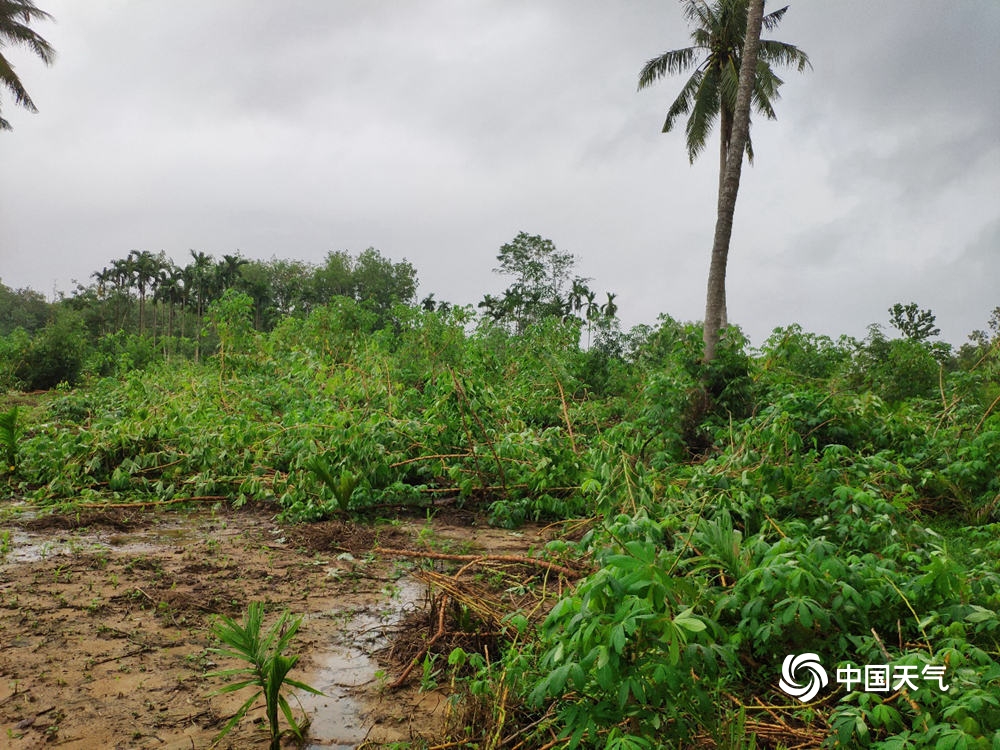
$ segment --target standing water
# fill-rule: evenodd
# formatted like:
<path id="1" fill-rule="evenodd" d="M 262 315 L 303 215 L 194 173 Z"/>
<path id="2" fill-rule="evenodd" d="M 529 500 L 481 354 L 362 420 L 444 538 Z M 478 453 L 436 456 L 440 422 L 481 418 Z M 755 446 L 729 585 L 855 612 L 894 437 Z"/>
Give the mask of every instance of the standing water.
<path id="1" fill-rule="evenodd" d="M 356 612 L 335 611 L 311 616 L 343 619 L 342 635 L 325 651 L 314 656 L 320 667 L 301 680 L 321 691 L 324 695 L 296 693 L 296 697 L 311 720 L 308 732 L 310 750 L 350 750 L 363 741 L 368 731 L 363 702 L 354 696 L 358 689 L 377 679 L 378 665 L 370 655 L 389 644 L 388 630 L 399 622 L 407 610 L 415 605 L 424 595 L 425 585 L 404 578 L 393 584 L 390 598 L 380 611 L 363 610 Z"/>

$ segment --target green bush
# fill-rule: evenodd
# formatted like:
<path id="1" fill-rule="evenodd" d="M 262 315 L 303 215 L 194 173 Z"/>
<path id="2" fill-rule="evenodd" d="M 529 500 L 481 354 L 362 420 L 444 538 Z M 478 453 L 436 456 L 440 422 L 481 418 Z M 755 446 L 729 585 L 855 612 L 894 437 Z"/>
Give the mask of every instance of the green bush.
<path id="1" fill-rule="evenodd" d="M 35 335 L 15 371 L 16 377 L 23 383 L 26 390 L 46 390 L 64 382 L 72 385 L 78 382 L 87 356 L 90 350 L 85 324 L 79 314 L 67 308 L 57 308 L 54 319 Z"/>
<path id="2" fill-rule="evenodd" d="M 763 365 L 764 369 L 781 368 L 800 376 L 819 379 L 833 377 L 850 361 L 851 353 L 848 341 L 842 340 L 838 343 L 826 336 L 805 332 L 800 325 L 795 324 L 782 328 L 775 328 L 770 336 L 761 348 L 761 354 L 764 359 Z"/>
<path id="3" fill-rule="evenodd" d="M 869 326 L 869 336 L 856 352 L 852 368 L 852 379 L 856 386 L 871 390 L 889 403 L 897 403 L 906 399 L 932 397 L 938 386 L 941 365 L 934 355 L 931 344 L 904 338 L 891 340 L 886 339 L 878 326 Z"/>
<path id="4" fill-rule="evenodd" d="M 24 371 L 24 366 L 31 344 L 31 338 L 24 328 L 16 328 L 9 334 L 5 336 L 0 336 L 0 391 L 22 388 L 24 384 L 19 375 Z"/>

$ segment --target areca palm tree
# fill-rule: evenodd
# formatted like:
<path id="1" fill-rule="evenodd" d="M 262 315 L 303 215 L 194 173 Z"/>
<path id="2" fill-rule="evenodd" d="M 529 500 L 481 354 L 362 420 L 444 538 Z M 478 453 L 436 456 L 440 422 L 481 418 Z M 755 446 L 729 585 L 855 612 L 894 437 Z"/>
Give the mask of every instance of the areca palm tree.
<path id="1" fill-rule="evenodd" d="M 167 261 L 161 270 L 160 279 L 156 293 L 155 298 L 167 306 L 167 339 L 173 339 L 174 307 L 183 301 L 184 290 L 182 269 L 171 261 Z M 163 349 L 166 355 L 166 342 Z"/>
<path id="2" fill-rule="evenodd" d="M 238 253 L 235 255 L 223 254 L 222 260 L 217 262 L 215 269 L 216 285 L 219 291 L 221 292 L 235 285 L 240 276 L 240 271 L 241 267 L 246 265 L 250 262 Z"/>
<path id="3" fill-rule="evenodd" d="M 13 94 L 15 103 L 20 105 L 32 112 L 37 112 L 37 108 L 15 72 L 13 66 L 4 55 L 3 49 L 8 46 L 26 46 L 47 64 L 51 64 L 55 57 L 55 52 L 48 42 L 29 27 L 30 22 L 37 20 L 47 20 L 51 18 L 49 14 L 35 7 L 34 0 L 0 0 L 0 83 Z M 0 130 L 12 130 L 11 124 L 0 115 Z"/>
<path id="4" fill-rule="evenodd" d="M 691 46 L 667 52 L 648 61 L 639 74 L 639 89 L 644 89 L 665 76 L 694 70 L 667 111 L 663 132 L 671 132 L 681 116 L 689 116 L 685 127 L 688 156 L 691 162 L 704 150 L 715 125 L 719 124 L 720 148 L 719 184 L 720 210 L 728 161 L 734 152 L 734 125 L 741 71 L 748 26 L 748 0 L 682 0 L 685 17 L 692 26 Z M 773 40 L 754 39 L 755 55 L 752 78 L 748 79 L 750 108 L 770 119 L 776 119 L 773 103 L 779 98 L 778 90 L 784 81 L 774 72 L 774 66 L 791 66 L 801 72 L 810 66 L 808 55 L 793 45 Z M 718 269 L 717 252 L 713 249 L 713 264 L 710 272 L 708 305 L 721 312 L 720 327 L 727 325 L 724 272 L 725 262 L 721 264 L 723 275 L 721 282 L 710 275 Z M 786 7 L 760 17 L 759 29 L 773 32 L 787 11 Z M 753 161 L 753 148 L 749 133 L 749 110 L 746 130 L 738 149 Z M 706 320 L 706 358 L 711 359 L 708 344 L 710 335 L 717 336 L 718 330 L 709 331 L 710 323 Z M 724 254 L 729 254 L 727 237 Z"/>
<path id="5" fill-rule="evenodd" d="M 148 290 L 152 290 L 154 294 L 160 278 L 160 273 L 166 260 L 165 256 L 159 257 L 148 251 L 131 250 L 128 259 L 132 264 L 133 281 L 138 292 L 139 308 L 139 334 L 144 335 L 145 307 Z M 154 320 L 154 340 L 155 338 L 155 318 Z"/>

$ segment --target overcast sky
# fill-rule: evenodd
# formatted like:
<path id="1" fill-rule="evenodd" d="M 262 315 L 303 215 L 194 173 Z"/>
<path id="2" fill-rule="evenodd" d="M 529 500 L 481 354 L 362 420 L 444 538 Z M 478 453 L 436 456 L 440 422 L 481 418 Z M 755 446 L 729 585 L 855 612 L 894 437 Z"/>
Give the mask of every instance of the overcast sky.
<path id="1" fill-rule="evenodd" d="M 421 294 L 468 304 L 507 286 L 492 270 L 499 247 L 522 231 L 547 237 L 579 259 L 577 270 L 595 289 L 616 291 L 624 324 L 652 323 L 661 311 L 683 320 L 701 320 L 716 205 L 717 149 L 689 166 L 682 132 L 660 134 L 665 112 L 684 80 L 675 77 L 637 93 L 637 75 L 644 61 L 690 41 L 679 3 L 672 0 L 411 0 L 37 0 L 56 20 L 34 25 L 59 54 L 50 69 L 21 49 L 5 49 L 40 111 L 32 116 L 0 89 L 0 106 L 15 131 L 0 133 L 0 279 L 9 286 L 63 291 L 132 249 L 163 251 L 183 265 L 190 250 L 321 262 L 328 251 L 378 249 L 388 258 L 409 260 L 417 268 Z M 780 28 L 768 35 L 800 46 L 814 63 L 811 72 L 785 71 L 777 121 L 754 120 L 755 166 L 743 170 L 728 272 L 729 314 L 759 345 L 774 327 L 797 322 L 813 332 L 863 337 L 868 322 L 887 322 L 890 304 L 913 301 L 935 312 L 944 338 L 958 344 L 1000 304 L 1000 3 L 995 0 L 793 0 Z"/>

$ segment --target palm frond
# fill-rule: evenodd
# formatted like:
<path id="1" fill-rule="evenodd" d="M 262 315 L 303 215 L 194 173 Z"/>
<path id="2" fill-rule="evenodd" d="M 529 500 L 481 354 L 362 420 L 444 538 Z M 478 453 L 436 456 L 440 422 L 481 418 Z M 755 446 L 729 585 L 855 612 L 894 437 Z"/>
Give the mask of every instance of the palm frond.
<path id="1" fill-rule="evenodd" d="M 707 29 L 698 28 L 693 30 L 690 36 L 694 47 L 704 50 L 710 51 L 712 49 L 714 41 L 711 31 Z"/>
<path id="2" fill-rule="evenodd" d="M 214 743 L 218 743 L 223 738 L 237 725 L 255 703 L 262 693 L 258 692 L 250 698 L 240 707 L 223 727 L 213 740 Z"/>
<path id="3" fill-rule="evenodd" d="M 752 105 L 755 111 L 762 113 L 769 119 L 773 120 L 777 117 L 772 104 L 780 98 L 779 89 L 783 82 L 766 63 L 758 60 L 757 68 L 752 95 Z"/>
<path id="4" fill-rule="evenodd" d="M 737 60 L 732 60 L 720 68 L 720 96 L 722 105 L 731 115 L 735 111 L 735 107 L 739 82 L 739 64 Z"/>
<path id="5" fill-rule="evenodd" d="M 694 97 L 694 104 L 686 128 L 689 159 L 692 163 L 705 147 L 715 121 L 718 117 L 721 105 L 720 94 L 720 82 L 718 72 L 712 69 L 708 69 L 703 76 L 697 92 Z"/>
<path id="6" fill-rule="evenodd" d="M 770 13 L 764 15 L 762 22 L 762 28 L 767 31 L 773 31 L 779 25 L 781 20 L 787 11 L 789 6 L 784 6 L 784 7 Z"/>
<path id="7" fill-rule="evenodd" d="M 26 25 L 34 20 L 44 20 L 52 18 L 49 14 L 35 7 L 33 0 L 1 0 L 0 5 L 0 49 L 6 46 L 25 46 L 30 49 L 48 65 L 52 63 L 56 53 L 49 43 Z M 14 94 L 15 103 L 35 114 L 37 109 L 8 60 L 0 52 L 0 83 Z M 0 116 L 0 130 L 11 130 L 13 126 L 5 119 Z"/>
<path id="8" fill-rule="evenodd" d="M 730 15 L 731 8 L 727 7 L 727 3 L 745 4 L 744 0 L 718 0 L 713 4 L 700 0 L 696 2 L 687 2 L 684 14 L 686 21 L 694 28 L 693 35 L 706 30 L 718 30 L 725 22 Z"/>
<path id="9" fill-rule="evenodd" d="M 279 747 L 281 737 L 284 733 L 280 731 L 278 714 L 279 710 L 284 714 L 296 738 L 301 739 L 303 725 L 297 724 L 282 693 L 283 687 L 289 686 L 319 695 L 323 692 L 288 677 L 288 673 L 298 663 L 299 655 L 287 655 L 282 652 L 290 645 L 302 622 L 302 617 L 291 619 L 291 613 L 286 610 L 262 636 L 264 606 L 262 602 L 252 602 L 248 606 L 243 623 L 223 615 L 212 630 L 226 648 L 210 648 L 212 652 L 227 658 L 234 658 L 248 662 L 246 667 L 209 672 L 208 676 L 235 677 L 240 678 L 209 695 L 227 694 L 249 687 L 260 688 L 241 707 L 216 737 L 216 743 L 232 729 L 263 694 L 273 748 Z"/>
<path id="10" fill-rule="evenodd" d="M 34 113 L 38 111 L 34 104 L 13 68 L 3 55 L 0 55 L 0 83 L 10 90 L 14 97 L 16 103 Z"/>
<path id="11" fill-rule="evenodd" d="M 638 86 L 640 90 L 647 87 L 666 75 L 679 73 L 684 71 L 690 67 L 696 50 L 693 46 L 681 49 L 669 51 L 648 61 L 643 67 L 640 73 Z"/>
<path id="12" fill-rule="evenodd" d="M 33 4 L 23 0 L 19 2 L 8 2 L 0 3 L 0 37 L 6 45 L 23 45 L 29 48 L 47 64 L 51 64 L 55 58 L 55 51 L 47 41 L 30 28 L 27 24 L 37 20 L 51 20 L 50 14 L 35 8 Z M 20 17 L 24 23 L 15 20 Z"/>
<path id="13" fill-rule="evenodd" d="M 807 54 L 795 46 L 790 44 L 773 40 L 765 40 L 761 39 L 759 53 L 759 59 L 764 61 L 771 65 L 777 65 L 789 67 L 795 67 L 797 71 L 802 72 L 807 68 L 813 68 Z"/>
<path id="14" fill-rule="evenodd" d="M 704 74 L 702 71 L 697 71 L 688 80 L 678 96 L 671 105 L 668 111 L 662 130 L 664 133 L 669 132 L 673 129 L 674 123 L 677 117 L 688 114 L 701 85 L 701 80 Z"/>

